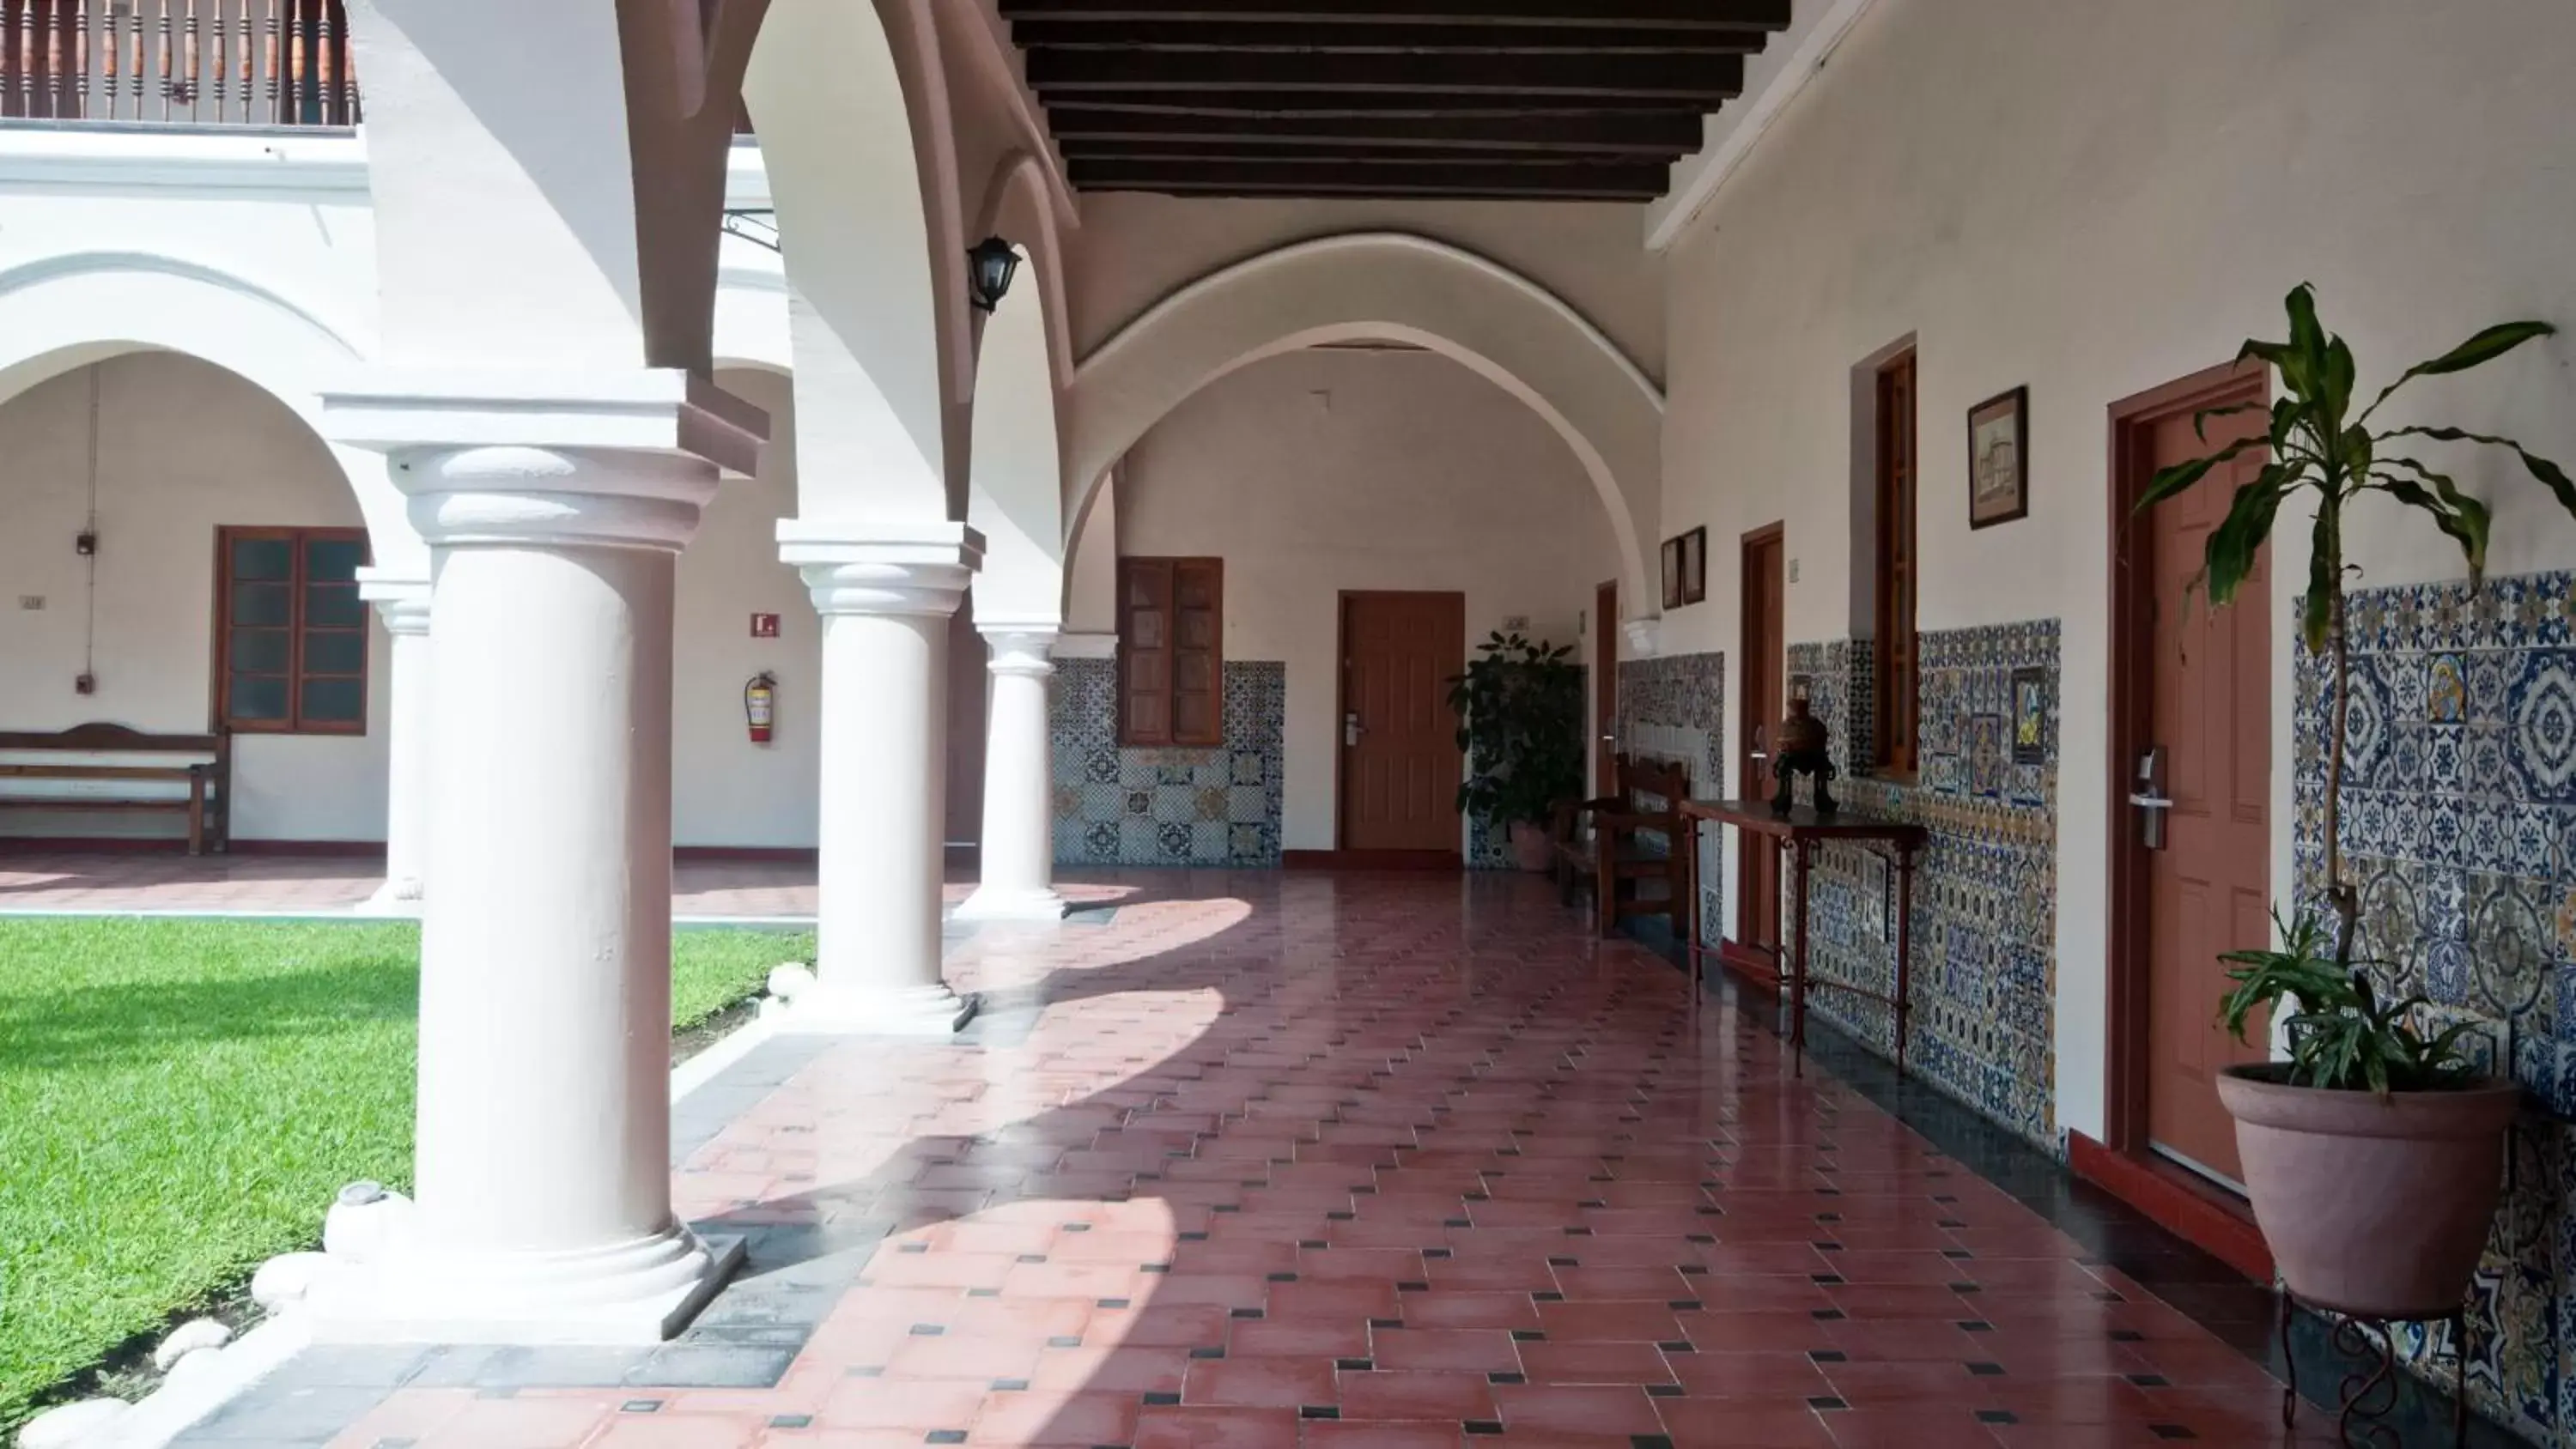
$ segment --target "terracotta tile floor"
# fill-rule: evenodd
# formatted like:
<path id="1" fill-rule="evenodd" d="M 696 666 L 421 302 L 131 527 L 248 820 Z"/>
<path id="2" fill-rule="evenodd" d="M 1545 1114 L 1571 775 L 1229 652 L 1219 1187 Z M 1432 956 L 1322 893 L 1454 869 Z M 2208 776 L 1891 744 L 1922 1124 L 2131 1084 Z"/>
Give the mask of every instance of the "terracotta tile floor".
<path id="1" fill-rule="evenodd" d="M 2314 1412 L 2293 1440 L 2278 1427 L 2278 1386 L 2239 1356 L 1821 1071 L 1795 1081 L 1769 1032 L 1719 1003 L 1691 1011 L 1678 973 L 1629 943 L 1597 944 L 1527 880 L 1273 876 L 1164 877 L 1185 898 L 1137 901 L 1105 928 L 987 932 L 961 945 L 955 974 L 994 993 L 997 1012 L 957 1045 L 835 1045 L 692 1157 L 677 1180 L 681 1210 L 715 1227 L 889 1220 L 894 1229 L 773 1389 L 400 1390 L 332 1442 L 348 1449 L 992 1445 L 1134 1446 L 1138 1449 L 1412 1449 L 1416 1446 L 2046 1446 L 2331 1443 Z"/>

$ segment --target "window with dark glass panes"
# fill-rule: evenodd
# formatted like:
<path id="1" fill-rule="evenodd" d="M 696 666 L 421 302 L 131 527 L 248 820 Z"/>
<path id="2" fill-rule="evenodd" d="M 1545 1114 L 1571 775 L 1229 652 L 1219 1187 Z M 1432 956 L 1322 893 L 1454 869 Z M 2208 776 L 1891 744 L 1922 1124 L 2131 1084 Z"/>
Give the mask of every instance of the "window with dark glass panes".
<path id="1" fill-rule="evenodd" d="M 1120 743 L 1140 747 L 1180 746 L 1215 748 L 1222 745 L 1222 561 L 1214 558 L 1124 558 L 1120 564 Z"/>
<path id="2" fill-rule="evenodd" d="M 218 533 L 218 723 L 243 733 L 364 733 L 367 707 L 368 610 L 358 591 L 357 572 L 368 561 L 365 533 L 355 529 L 223 528 Z"/>

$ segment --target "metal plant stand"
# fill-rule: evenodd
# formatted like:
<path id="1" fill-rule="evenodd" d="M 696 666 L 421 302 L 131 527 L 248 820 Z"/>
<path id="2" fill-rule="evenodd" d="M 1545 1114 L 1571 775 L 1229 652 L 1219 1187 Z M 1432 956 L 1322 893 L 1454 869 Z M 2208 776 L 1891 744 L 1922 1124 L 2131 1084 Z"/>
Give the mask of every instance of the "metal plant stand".
<path id="1" fill-rule="evenodd" d="M 2374 1368 L 2346 1373 L 2339 1387 L 2338 1433 L 2342 1443 L 2355 1449 L 2403 1449 L 2401 1431 L 2385 1419 L 2398 1403 L 2397 1360 L 2392 1324 L 2446 1322 L 2450 1324 L 2457 1375 L 2453 1392 L 2454 1449 L 2466 1449 L 2468 1430 L 2468 1397 L 2466 1391 L 2466 1307 L 2455 1307 L 2446 1314 L 2388 1316 L 2348 1314 L 2320 1303 L 2305 1304 L 2332 1322 L 2330 1345 L 2345 1359 L 2377 1360 Z M 2282 1416 L 2285 1427 L 2294 1427 L 2300 1401 L 2291 1326 L 2300 1303 L 2285 1287 L 2280 1290 L 2279 1342 L 2288 1378 L 2284 1393 Z"/>

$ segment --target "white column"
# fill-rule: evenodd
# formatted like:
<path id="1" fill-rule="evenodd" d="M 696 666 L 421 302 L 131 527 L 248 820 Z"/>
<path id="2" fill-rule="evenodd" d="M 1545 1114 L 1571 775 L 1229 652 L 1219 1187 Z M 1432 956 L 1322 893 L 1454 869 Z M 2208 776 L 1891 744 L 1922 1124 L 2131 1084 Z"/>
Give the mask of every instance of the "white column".
<path id="1" fill-rule="evenodd" d="M 431 584 L 424 578 L 409 578 L 368 569 L 360 571 L 360 596 L 374 604 L 389 634 L 389 704 L 384 724 L 389 756 L 387 797 L 385 881 L 361 910 L 388 915 L 416 914 L 423 896 L 428 847 L 430 655 Z"/>
<path id="2" fill-rule="evenodd" d="M 718 461 L 752 472 L 758 445 L 703 386 L 674 373 L 602 377 L 382 379 L 366 391 L 326 396 L 326 422 L 340 439 L 389 450 L 415 526 L 432 549 L 429 853 L 422 950 L 415 1212 L 387 1252 L 316 1288 L 316 1334 L 338 1340 L 531 1344 L 659 1342 L 695 1312 L 739 1259 L 739 1242 L 710 1247 L 673 1217 L 669 1165 L 672 628 L 675 561 L 717 488 Z"/>
<path id="3" fill-rule="evenodd" d="M 1049 719 L 1050 650 L 1059 632 L 1053 624 L 978 625 L 990 651 L 991 682 L 978 890 L 958 910 L 960 919 L 1003 921 L 1052 921 L 1062 919 L 1065 901 L 1052 889 L 1052 752 Z"/>
<path id="4" fill-rule="evenodd" d="M 972 1017 L 978 1002 L 953 992 L 943 977 L 941 945 L 949 624 L 982 558 L 983 538 L 959 522 L 797 520 L 780 522 L 781 560 L 800 569 L 823 623 L 816 985 L 798 996 L 790 1023 L 800 1029 L 933 1036 L 953 1033 Z"/>

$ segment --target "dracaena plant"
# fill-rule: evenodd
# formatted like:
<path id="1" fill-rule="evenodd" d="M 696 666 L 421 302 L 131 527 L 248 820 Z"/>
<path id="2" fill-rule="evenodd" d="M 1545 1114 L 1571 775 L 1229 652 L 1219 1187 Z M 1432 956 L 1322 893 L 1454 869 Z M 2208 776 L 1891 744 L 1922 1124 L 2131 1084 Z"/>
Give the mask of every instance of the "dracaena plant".
<path id="1" fill-rule="evenodd" d="M 2299 623 L 2306 647 L 2329 660 L 2333 676 L 2324 818 L 2326 901 L 2336 920 L 2330 964 L 2320 958 L 2327 938 L 2306 913 L 2285 931 L 2285 951 L 2227 957 L 2243 967 L 2223 1014 L 2241 1039 L 2251 1006 L 2293 995 L 2304 1009 L 2290 1021 L 2295 1062 L 2313 1085 L 2386 1089 L 2403 1084 L 2420 1041 L 2395 1035 L 2418 1002 L 2380 1005 L 2353 964 L 2359 892 L 2344 874 L 2339 825 L 2350 698 L 2343 525 L 2347 510 L 2364 495 L 2379 494 L 2419 513 L 2461 550 L 2473 590 L 2483 577 L 2493 511 L 2442 470 L 2413 455 L 2419 443 L 2472 444 L 2504 450 L 2571 515 L 2576 515 L 2576 484 L 2562 467 L 2507 438 L 2435 425 L 2374 426 L 2380 409 L 2415 379 L 2475 369 L 2557 329 L 2537 320 L 2488 326 L 2441 356 L 2409 368 L 2357 409 L 2357 364 L 2348 343 L 2320 325 L 2312 287 L 2302 283 L 2286 299 L 2289 335 L 2285 341 L 2248 340 L 2238 360 L 2258 359 L 2278 371 L 2283 396 L 2270 403 L 2267 429 L 2156 474 L 2136 505 L 2139 512 L 2191 489 L 2222 464 L 2259 449 L 2266 456 L 2258 476 L 2238 488 L 2226 517 L 2207 539 L 2199 586 L 2215 607 L 2230 604 L 2248 578 L 2284 504 L 2301 493 L 2315 495 L 2309 578 Z M 2266 409 L 2256 402 L 2202 411 L 2194 429 L 2205 442 L 2209 417 Z"/>
<path id="2" fill-rule="evenodd" d="M 1571 660 L 1573 648 L 1496 632 L 1482 646 L 1463 674 L 1451 680 L 1450 706 L 1458 716 L 1457 745 L 1469 754 L 1469 776 L 1457 793 L 1457 809 L 1485 816 L 1499 826 L 1548 823 L 1558 802 L 1580 796 L 1585 772 L 1582 741 L 1583 673 Z"/>
<path id="3" fill-rule="evenodd" d="M 2427 1039 L 2414 1025 L 2414 1012 L 2429 1001 L 2422 995 L 2384 1002 L 2366 973 L 2336 961 L 2325 931 L 2312 915 L 2303 913 L 2293 924 L 2274 919 L 2282 937 L 2281 949 L 2230 952 L 2219 958 L 2235 968 L 2227 974 L 2236 985 L 2221 1005 L 2221 1021 L 2242 1040 L 2253 1012 L 2293 1000 L 2298 1008 L 2286 1021 L 2292 1051 L 2290 1084 L 2338 1090 L 2423 1091 L 2464 1084 L 2475 1076 L 2458 1045 L 2475 1024 L 2462 1021 Z"/>

